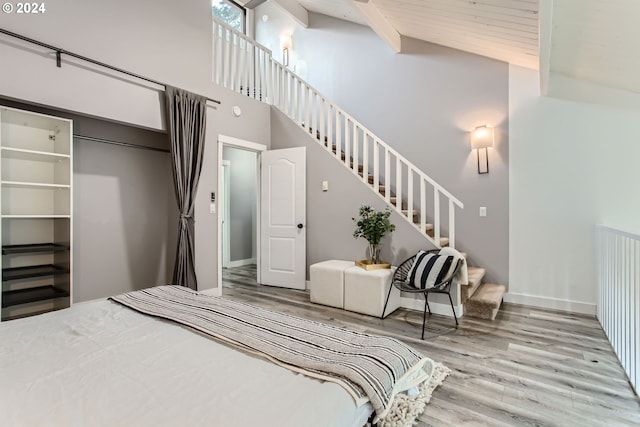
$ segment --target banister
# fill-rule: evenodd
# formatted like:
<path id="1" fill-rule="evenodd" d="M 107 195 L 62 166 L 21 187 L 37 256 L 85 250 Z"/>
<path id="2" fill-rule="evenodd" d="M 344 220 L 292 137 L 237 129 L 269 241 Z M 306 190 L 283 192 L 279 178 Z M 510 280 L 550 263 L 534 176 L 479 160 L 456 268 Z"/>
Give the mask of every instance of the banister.
<path id="1" fill-rule="evenodd" d="M 362 181 L 391 206 L 391 190 L 394 182 L 391 170 L 392 158 L 396 158 L 394 208 L 413 225 L 414 212 L 421 214 L 418 223 L 414 225 L 440 248 L 441 226 L 440 197 L 445 196 L 448 201 L 449 244 L 453 247 L 455 243 L 455 207 L 464 208 L 464 204 L 438 183 L 352 116 L 295 73 L 273 58 L 272 51 L 227 25 L 214 18 L 214 49 L 221 48 L 221 54 L 213 53 L 214 61 L 221 60 L 220 64 L 214 63 L 214 74 L 219 82 L 233 90 L 238 90 L 257 99 L 275 106 L 291 119 L 300 125 L 326 149 L 334 155 L 339 162 L 344 154 L 344 165 L 358 177 L 362 166 Z M 433 238 L 430 234 L 431 227 L 427 228 L 427 183 L 433 195 Z M 419 208 L 414 210 L 414 184 L 419 184 Z M 404 203 L 403 194 L 407 200 L 407 213 L 403 212 Z M 405 176 L 407 181 L 405 190 L 403 182 Z M 241 53 L 230 54 L 230 49 Z M 384 184 L 384 195 L 379 191 Z M 372 183 L 368 182 L 372 172 Z"/>

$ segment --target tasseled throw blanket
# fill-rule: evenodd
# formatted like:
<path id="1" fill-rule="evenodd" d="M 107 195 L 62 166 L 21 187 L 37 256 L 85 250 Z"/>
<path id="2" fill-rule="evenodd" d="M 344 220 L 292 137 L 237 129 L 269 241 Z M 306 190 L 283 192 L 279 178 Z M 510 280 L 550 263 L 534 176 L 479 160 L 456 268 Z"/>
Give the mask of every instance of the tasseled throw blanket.
<path id="1" fill-rule="evenodd" d="M 376 423 L 389 413 L 396 394 L 422 384 L 433 389 L 445 378 L 447 369 L 394 338 L 373 335 L 352 331 L 222 298 L 200 294 L 188 288 L 177 286 L 162 286 L 122 294 L 111 299 L 142 313 L 168 319 L 195 329 L 203 333 L 263 356 L 290 369 L 321 379 L 335 382 L 343 386 L 359 404 L 369 399 L 376 412 Z"/>

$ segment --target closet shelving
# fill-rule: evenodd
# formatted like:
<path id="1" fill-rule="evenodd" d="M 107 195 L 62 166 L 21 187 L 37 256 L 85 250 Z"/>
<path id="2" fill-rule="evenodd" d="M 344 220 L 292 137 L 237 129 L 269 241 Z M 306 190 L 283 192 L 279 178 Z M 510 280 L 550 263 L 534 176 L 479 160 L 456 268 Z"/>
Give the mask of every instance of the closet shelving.
<path id="1" fill-rule="evenodd" d="M 0 165 L 2 265 L 1 320 L 8 320 L 69 307 L 72 300 L 72 164 L 72 124 L 70 120 L 0 106 Z"/>

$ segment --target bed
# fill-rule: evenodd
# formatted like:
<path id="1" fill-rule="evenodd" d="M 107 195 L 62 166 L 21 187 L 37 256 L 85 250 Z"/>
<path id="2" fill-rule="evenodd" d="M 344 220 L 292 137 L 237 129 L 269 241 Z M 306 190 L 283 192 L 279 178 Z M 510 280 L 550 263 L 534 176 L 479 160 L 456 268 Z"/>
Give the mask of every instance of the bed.
<path id="1" fill-rule="evenodd" d="M 374 409 L 370 401 L 359 399 L 339 383 L 314 378 L 268 360 L 264 357 L 207 335 L 202 331 L 161 318 L 144 314 L 113 300 L 102 300 L 77 304 L 72 308 L 0 324 L 0 419 L 3 425 L 68 426 L 229 426 L 328 427 L 360 427 L 366 424 Z M 427 383 L 432 389 L 442 380 L 432 374 Z"/>

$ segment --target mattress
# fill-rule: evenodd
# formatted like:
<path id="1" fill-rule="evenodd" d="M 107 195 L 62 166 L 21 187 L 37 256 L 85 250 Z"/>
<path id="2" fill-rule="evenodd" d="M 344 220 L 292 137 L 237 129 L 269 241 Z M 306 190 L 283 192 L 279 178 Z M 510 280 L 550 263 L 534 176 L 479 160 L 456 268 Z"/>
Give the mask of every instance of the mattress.
<path id="1" fill-rule="evenodd" d="M 0 417 L 3 425 L 20 426 L 34 425 L 41 426 L 213 426 L 344 427 L 362 427 L 372 411 L 370 404 L 357 406 L 353 398 L 339 385 L 307 377 L 284 368 L 256 356 L 241 352 L 179 325 L 141 314 L 108 300 L 77 304 L 69 309 L 0 324 Z"/>

